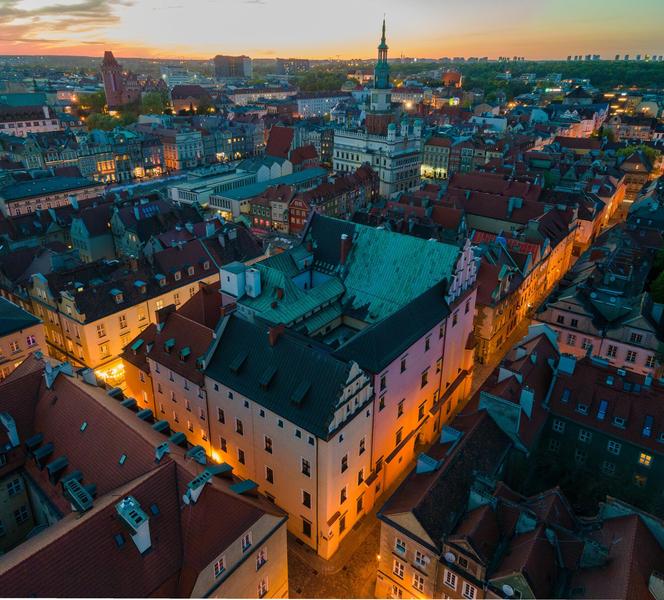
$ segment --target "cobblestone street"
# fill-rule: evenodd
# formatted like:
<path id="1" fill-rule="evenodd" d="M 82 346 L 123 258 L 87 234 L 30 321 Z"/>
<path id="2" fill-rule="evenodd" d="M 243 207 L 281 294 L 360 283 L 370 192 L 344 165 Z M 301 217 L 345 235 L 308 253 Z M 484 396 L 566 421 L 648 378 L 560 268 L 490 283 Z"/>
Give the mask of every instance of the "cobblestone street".
<path id="1" fill-rule="evenodd" d="M 303 560 L 301 553 L 292 551 L 293 544 L 297 543 L 294 538 L 289 538 L 288 564 L 289 572 L 289 594 L 291 598 L 373 598 L 376 579 L 377 554 L 379 545 L 380 523 L 374 516 L 370 516 L 373 520 L 372 526 L 368 528 L 366 536 L 353 555 L 337 573 L 325 575 L 316 570 L 309 564 Z"/>

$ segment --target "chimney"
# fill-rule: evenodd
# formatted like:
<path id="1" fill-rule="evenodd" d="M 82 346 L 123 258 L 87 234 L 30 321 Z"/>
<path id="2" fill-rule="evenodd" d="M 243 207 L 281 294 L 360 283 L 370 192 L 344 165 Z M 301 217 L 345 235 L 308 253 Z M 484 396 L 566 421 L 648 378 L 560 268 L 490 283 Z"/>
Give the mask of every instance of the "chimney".
<path id="1" fill-rule="evenodd" d="M 341 234 L 340 245 L 340 259 L 339 261 L 341 265 L 345 265 L 349 252 L 352 246 L 352 239 L 348 235 L 344 233 L 345 234 Z"/>
<path id="2" fill-rule="evenodd" d="M 79 204 L 76 195 L 72 194 L 71 193 L 68 197 L 69 202 L 72 207 L 75 211 L 79 211 Z"/>
<path id="3" fill-rule="evenodd" d="M 149 518 L 135 498 L 131 496 L 128 496 L 115 505 L 118 517 L 129 530 L 132 540 L 141 554 L 143 554 L 151 548 L 151 543 L 149 523 Z"/>
<path id="4" fill-rule="evenodd" d="M 285 331 L 285 324 L 280 324 L 275 326 L 271 326 L 268 331 L 268 338 L 270 346 L 275 346 L 279 338 Z"/>
<path id="5" fill-rule="evenodd" d="M 276 290 L 277 299 L 280 300 L 282 300 L 284 295 L 284 289 L 281 287 L 277 287 Z"/>

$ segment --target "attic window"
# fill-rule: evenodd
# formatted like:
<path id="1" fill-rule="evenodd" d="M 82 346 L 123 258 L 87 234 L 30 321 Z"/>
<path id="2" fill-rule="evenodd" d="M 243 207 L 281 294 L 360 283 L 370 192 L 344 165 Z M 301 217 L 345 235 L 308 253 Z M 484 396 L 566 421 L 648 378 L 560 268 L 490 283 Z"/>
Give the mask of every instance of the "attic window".
<path id="1" fill-rule="evenodd" d="M 191 353 L 191 349 L 188 345 L 180 350 L 180 360 L 185 362 L 190 355 Z"/>
<path id="2" fill-rule="evenodd" d="M 123 294 L 121 290 L 113 288 L 110 292 L 113 297 L 115 302 L 119 304 L 123 302 Z"/>
<path id="3" fill-rule="evenodd" d="M 188 275 L 190 276 L 194 275 L 195 271 L 195 270 L 194 266 L 189 266 L 187 270 Z"/>
<path id="4" fill-rule="evenodd" d="M 181 271 L 177 271 L 174 273 L 174 277 L 175 281 L 179 281 L 181 278 Z"/>
<path id="5" fill-rule="evenodd" d="M 210 263 L 209 261 L 205 261 L 203 264 L 203 268 L 204 270 L 208 270 L 210 267 Z"/>
<path id="6" fill-rule="evenodd" d="M 175 339 L 173 338 L 169 338 L 164 344 L 164 350 L 169 354 L 175 345 Z"/>

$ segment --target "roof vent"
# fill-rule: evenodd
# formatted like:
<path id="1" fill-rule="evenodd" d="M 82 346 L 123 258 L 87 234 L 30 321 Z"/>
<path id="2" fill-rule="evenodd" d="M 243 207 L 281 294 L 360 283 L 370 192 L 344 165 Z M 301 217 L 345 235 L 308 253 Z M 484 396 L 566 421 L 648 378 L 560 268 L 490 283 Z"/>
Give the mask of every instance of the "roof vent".
<path id="1" fill-rule="evenodd" d="M 68 464 L 68 460 L 66 456 L 62 456 L 57 458 L 47 465 L 48 477 L 51 484 L 55 485 L 58 481 L 63 471 L 67 468 Z"/>
<path id="2" fill-rule="evenodd" d="M 165 435 L 169 435 L 170 431 L 170 427 L 168 421 L 164 420 L 160 420 L 153 424 L 152 427 L 154 430 L 162 433 Z"/>
<path id="3" fill-rule="evenodd" d="M 169 441 L 170 442 L 177 446 L 183 447 L 187 447 L 187 440 L 186 435 L 182 432 L 176 432 L 170 436 Z"/>
<path id="4" fill-rule="evenodd" d="M 258 483 L 248 479 L 243 481 L 236 483 L 230 486 L 231 490 L 240 495 L 257 495 L 258 487 Z"/>
<path id="5" fill-rule="evenodd" d="M 186 457 L 194 459 L 197 463 L 205 465 L 207 463 L 207 459 L 204 448 L 200 445 L 196 445 L 189 449 L 186 453 Z"/>
<path id="6" fill-rule="evenodd" d="M 153 413 L 151 409 L 144 409 L 137 412 L 136 415 L 138 418 L 144 421 L 151 421 L 153 418 Z"/>
<path id="7" fill-rule="evenodd" d="M 121 402 L 122 406 L 131 410 L 135 411 L 137 406 L 136 400 L 133 398 L 127 398 Z"/>
<path id="8" fill-rule="evenodd" d="M 183 497 L 184 504 L 194 503 L 197 501 L 205 486 L 212 478 L 212 473 L 207 470 L 205 470 L 187 484 L 187 490 Z"/>
<path id="9" fill-rule="evenodd" d="M 263 389 L 267 389 L 269 386 L 277 371 L 276 367 L 272 365 L 269 365 L 259 378 L 258 382 Z"/>
<path id="10" fill-rule="evenodd" d="M 155 452 L 155 456 L 156 462 L 160 462 L 163 457 L 170 452 L 170 448 L 168 442 L 163 442 L 156 447 Z"/>
<path id="11" fill-rule="evenodd" d="M 238 373 L 242 367 L 246 360 L 248 356 L 247 352 L 241 352 L 233 358 L 229 364 L 229 369 L 234 373 Z"/>
<path id="12" fill-rule="evenodd" d="M 93 497 L 89 490 L 80 483 L 78 479 L 72 478 L 65 482 L 63 486 L 64 490 L 64 494 L 70 502 L 72 506 L 72 510 L 82 513 L 92 508 L 93 504 Z"/>
<path id="13" fill-rule="evenodd" d="M 33 451 L 32 453 L 36 463 L 40 470 L 42 470 L 46 464 L 47 459 L 53 454 L 54 450 L 54 446 L 52 442 L 50 442 Z"/>
<path id="14" fill-rule="evenodd" d="M 307 381 L 302 381 L 295 389 L 292 394 L 290 399 L 291 403 L 299 407 L 303 402 L 310 387 L 310 383 Z"/>
<path id="15" fill-rule="evenodd" d="M 142 555 L 151 548 L 151 543 L 149 527 L 149 519 L 147 515 L 141 508 L 137 500 L 133 496 L 128 496 L 115 505 L 116 511 L 120 519 L 129 530 L 132 540 Z"/>
<path id="16" fill-rule="evenodd" d="M 37 433 L 29 438 L 24 442 L 26 450 L 29 452 L 33 452 L 42 443 L 44 438 L 42 433 Z"/>

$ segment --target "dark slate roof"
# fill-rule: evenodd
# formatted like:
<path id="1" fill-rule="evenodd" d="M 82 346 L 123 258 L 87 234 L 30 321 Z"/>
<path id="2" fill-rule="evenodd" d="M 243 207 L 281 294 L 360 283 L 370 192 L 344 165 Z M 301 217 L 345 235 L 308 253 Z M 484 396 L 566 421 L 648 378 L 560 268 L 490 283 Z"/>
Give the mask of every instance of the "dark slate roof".
<path id="1" fill-rule="evenodd" d="M 8 300 L 4 298 L 0 297 L 0 337 L 4 336 L 34 325 L 40 322 L 39 319 Z"/>
<path id="2" fill-rule="evenodd" d="M 446 282 L 441 282 L 425 292 L 402 308 L 388 317 L 365 328 L 337 351 L 336 356 L 347 361 L 355 360 L 362 368 L 377 374 L 399 357 L 403 352 L 450 314 L 450 310 L 444 296 L 447 287 Z"/>
<path id="3" fill-rule="evenodd" d="M 6 200 L 10 201 L 50 194 L 96 186 L 101 185 L 91 180 L 80 177 L 55 176 L 53 177 L 42 178 L 10 184 L 0 189 L 0 196 Z"/>
<path id="4" fill-rule="evenodd" d="M 268 338 L 269 326 L 262 324 L 248 322 L 232 314 L 228 319 L 215 352 L 211 358 L 206 371 L 206 375 L 258 403 L 318 437 L 327 438 L 331 421 L 343 388 L 348 379 L 351 365 L 333 356 L 328 349 L 290 331 L 283 332 L 274 346 L 270 346 Z M 294 392 L 309 383 L 308 390 L 301 401 L 295 403 L 292 399 Z M 272 370 L 274 374 L 267 384 L 263 384 Z"/>

